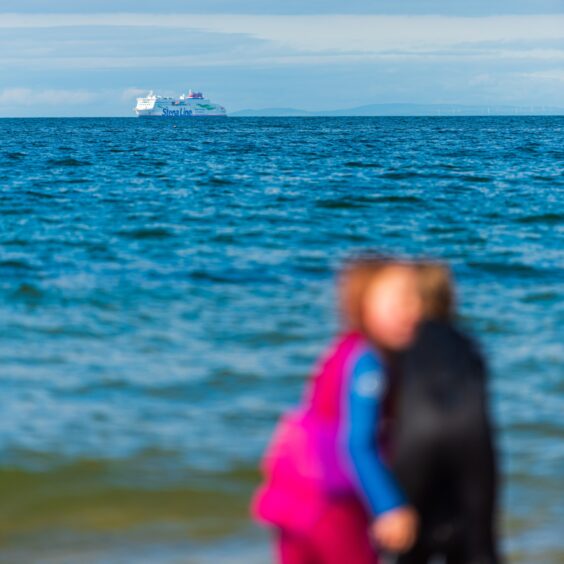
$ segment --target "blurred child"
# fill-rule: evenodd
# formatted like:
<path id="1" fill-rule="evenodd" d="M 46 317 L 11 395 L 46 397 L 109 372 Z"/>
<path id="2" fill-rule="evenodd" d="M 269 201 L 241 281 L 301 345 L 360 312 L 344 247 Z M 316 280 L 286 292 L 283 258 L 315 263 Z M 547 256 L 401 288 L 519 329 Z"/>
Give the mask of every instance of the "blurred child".
<path id="1" fill-rule="evenodd" d="M 446 558 L 446 564 L 495 564 L 498 560 L 494 529 L 496 490 L 496 466 L 491 426 L 487 409 L 485 364 L 475 345 L 453 326 L 454 304 L 452 284 L 448 268 L 436 263 L 423 263 L 418 266 L 419 288 L 422 296 L 423 314 L 427 321 L 421 326 L 415 339 L 406 352 L 401 369 L 402 377 L 398 392 L 391 446 L 394 474 L 410 502 L 417 510 L 420 517 L 420 530 L 415 544 L 407 553 L 399 557 L 398 564 L 425 564 L 440 556 Z"/>
<path id="2" fill-rule="evenodd" d="M 351 262 L 343 271 L 340 287 L 340 301 L 345 330 L 323 361 L 313 379 L 302 408 L 286 415 L 279 425 L 264 460 L 265 482 L 255 497 L 253 507 L 257 520 L 276 526 L 278 557 L 281 564 L 372 564 L 378 562 L 369 529 L 390 548 L 397 551 L 407 550 L 415 538 L 416 514 L 406 504 L 404 497 L 380 455 L 377 440 L 377 430 L 381 412 L 381 401 L 386 385 L 385 367 L 387 354 L 408 345 L 413 336 L 421 314 L 415 267 L 383 259 L 369 258 Z M 376 351 L 361 334 L 361 330 L 370 335 Z M 377 516 L 376 526 L 370 525 Z"/>
<path id="3" fill-rule="evenodd" d="M 428 261 L 421 261 L 416 263 L 417 274 L 419 291 L 421 296 L 423 319 L 427 319 L 448 322 L 453 320 L 455 313 L 455 302 L 454 287 L 450 270 L 447 266 L 440 262 Z"/>

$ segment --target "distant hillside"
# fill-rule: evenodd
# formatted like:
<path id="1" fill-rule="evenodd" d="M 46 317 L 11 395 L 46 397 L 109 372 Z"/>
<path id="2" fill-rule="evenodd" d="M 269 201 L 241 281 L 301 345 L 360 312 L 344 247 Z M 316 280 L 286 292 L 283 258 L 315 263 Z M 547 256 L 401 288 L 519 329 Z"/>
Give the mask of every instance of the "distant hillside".
<path id="1" fill-rule="evenodd" d="M 288 117 L 295 116 L 299 117 L 316 116 L 437 116 L 474 116 L 501 115 L 564 115 L 564 108 L 541 106 L 478 106 L 447 104 L 409 104 L 371 104 L 348 109 L 341 109 L 330 111 L 308 111 L 292 108 L 272 108 L 243 110 L 231 113 L 232 116 L 251 117 Z"/>

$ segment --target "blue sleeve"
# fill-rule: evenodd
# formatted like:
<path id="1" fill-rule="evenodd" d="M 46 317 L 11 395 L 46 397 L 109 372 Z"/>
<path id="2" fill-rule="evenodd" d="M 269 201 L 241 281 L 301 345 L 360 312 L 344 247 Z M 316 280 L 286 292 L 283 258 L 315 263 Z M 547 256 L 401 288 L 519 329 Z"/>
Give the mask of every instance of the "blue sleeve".
<path id="1" fill-rule="evenodd" d="M 354 475 L 361 494 L 375 516 L 405 504 L 405 500 L 392 474 L 380 456 L 376 436 L 381 410 L 381 403 L 384 384 L 384 377 L 379 361 L 372 352 L 366 351 L 361 354 L 352 367 L 345 389 L 348 412 L 348 424 L 346 441 Z"/>

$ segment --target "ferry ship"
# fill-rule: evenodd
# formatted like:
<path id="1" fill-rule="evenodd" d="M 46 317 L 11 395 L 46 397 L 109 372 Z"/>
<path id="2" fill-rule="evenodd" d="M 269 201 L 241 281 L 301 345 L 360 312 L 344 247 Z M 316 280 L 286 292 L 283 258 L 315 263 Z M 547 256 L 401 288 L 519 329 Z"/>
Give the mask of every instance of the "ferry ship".
<path id="1" fill-rule="evenodd" d="M 191 90 L 187 94 L 183 94 L 178 98 L 155 95 L 152 91 L 145 97 L 137 98 L 137 104 L 135 108 L 136 115 L 139 117 L 182 117 L 227 116 L 225 108 L 218 104 L 213 103 L 200 92 L 195 92 Z"/>

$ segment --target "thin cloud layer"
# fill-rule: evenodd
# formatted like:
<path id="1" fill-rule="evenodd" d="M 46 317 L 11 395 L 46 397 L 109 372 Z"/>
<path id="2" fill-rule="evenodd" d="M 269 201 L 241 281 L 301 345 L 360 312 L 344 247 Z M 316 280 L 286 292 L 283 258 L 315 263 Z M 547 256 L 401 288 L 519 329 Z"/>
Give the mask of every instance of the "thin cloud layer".
<path id="1" fill-rule="evenodd" d="M 85 103 L 93 101 L 97 98 L 97 94 L 88 91 L 80 90 L 49 89 L 47 90 L 36 90 L 28 88 L 7 88 L 0 91 L 0 106 L 16 106 L 20 107 L 37 105 L 38 103 L 49 105 L 58 105 L 62 104 L 69 105 L 81 105 Z"/>
<path id="2" fill-rule="evenodd" d="M 340 0 L 239 0 L 235 3 L 231 0 L 206 0 L 204 7 L 201 0 L 167 0 L 165 9 L 169 13 L 209 13 L 270 14 L 340 14 L 344 13 L 371 14 L 431 14 L 464 15 L 519 14 L 552 13 L 560 13 L 564 10 L 561 0 L 512 0 L 474 0 L 467 2 L 458 2 L 450 0 L 350 0 L 346 2 Z M 98 0 L 94 1 L 59 0 L 3 0 L 2 7 L 4 12 L 41 13 L 56 13 L 77 12 L 81 13 L 102 12 L 141 12 L 150 13 L 155 11 L 155 4 L 151 2 L 139 2 L 139 0 Z"/>
<path id="3" fill-rule="evenodd" d="M 562 60 L 564 56 L 564 15 L 504 16 L 472 18 L 433 16 L 276 16 L 121 14 L 59 15 L 35 15 L 7 14 L 0 21 L 0 28 L 18 32 L 17 44 L 32 29 L 34 33 L 24 49 L 4 49 L 0 62 L 18 64 L 27 53 L 34 54 L 35 62 L 73 65 L 73 60 L 83 54 L 85 65 L 136 66 L 135 59 L 148 66 L 166 64 L 167 59 L 173 64 L 244 64 L 293 61 L 302 55 L 314 65 L 323 60 L 311 55 L 337 56 L 350 55 L 357 61 L 362 58 L 427 57 L 446 56 L 492 58 L 525 58 Z M 103 57 L 104 52 L 112 52 L 112 57 Z M 163 45 L 168 51 L 167 56 L 163 52 Z"/>

